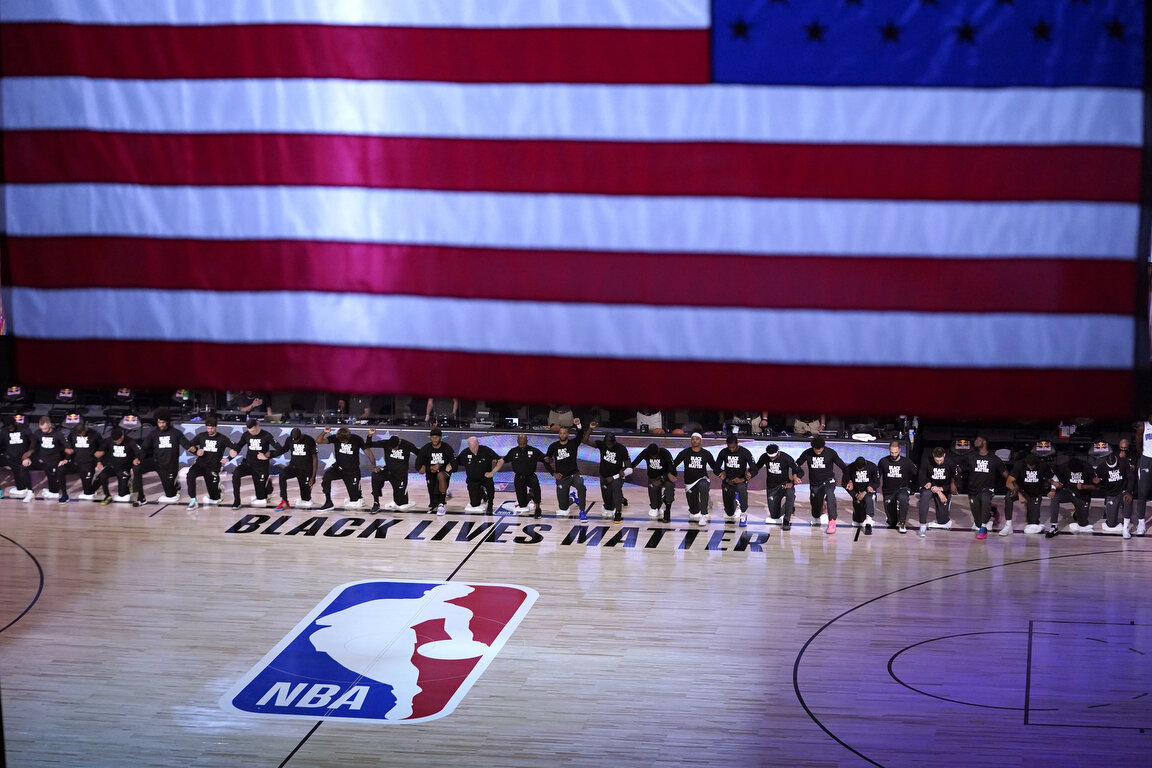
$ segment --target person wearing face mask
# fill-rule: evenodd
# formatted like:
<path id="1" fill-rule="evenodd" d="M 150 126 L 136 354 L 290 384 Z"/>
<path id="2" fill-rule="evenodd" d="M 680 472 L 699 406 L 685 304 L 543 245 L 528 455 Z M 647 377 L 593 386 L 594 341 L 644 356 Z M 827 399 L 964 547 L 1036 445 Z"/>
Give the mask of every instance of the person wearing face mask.
<path id="1" fill-rule="evenodd" d="M 709 471 L 716 473 L 718 469 L 714 458 L 710 452 L 702 447 L 702 435 L 698 432 L 693 432 L 690 438 L 690 445 L 679 453 L 674 460 L 673 467 L 684 466 L 684 476 L 685 494 L 689 509 L 689 519 L 703 527 L 708 524 L 710 500 L 710 483 L 708 475 Z"/>
<path id="2" fill-rule="evenodd" d="M 762 467 L 765 471 L 765 488 L 768 513 L 765 522 L 771 525 L 781 525 L 783 530 L 790 530 L 795 500 L 795 482 L 804 475 L 790 454 L 782 452 L 777 444 L 769 444 L 758 460 L 756 466 L 757 473 Z"/>

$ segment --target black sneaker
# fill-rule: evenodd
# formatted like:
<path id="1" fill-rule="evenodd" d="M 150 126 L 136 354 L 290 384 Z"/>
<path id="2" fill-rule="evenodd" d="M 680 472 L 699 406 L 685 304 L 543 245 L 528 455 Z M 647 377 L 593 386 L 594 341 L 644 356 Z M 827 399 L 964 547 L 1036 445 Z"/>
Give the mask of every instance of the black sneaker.
<path id="1" fill-rule="evenodd" d="M 232 505 L 232 509 L 236 510 L 241 508 L 243 506 L 242 505 L 239 499 L 235 499 Z"/>
<path id="2" fill-rule="evenodd" d="M 62 505 L 68 503 L 70 499 L 66 493 L 62 493 L 58 500 L 58 504 Z"/>
<path id="3" fill-rule="evenodd" d="M 621 499 L 622 506 L 628 506 L 629 503 L 626 497 Z"/>
<path id="4" fill-rule="evenodd" d="M 380 512 L 381 508 L 378 500 L 375 500 L 372 506 L 369 511 L 370 514 L 376 514 Z"/>
<path id="5" fill-rule="evenodd" d="M 538 519 L 542 517 L 542 512 L 539 505 L 537 504 L 535 508 L 535 511 L 533 517 Z"/>
<path id="6" fill-rule="evenodd" d="M 334 504 L 331 499 L 326 499 L 324 503 L 319 508 L 320 511 L 332 509 L 334 508 Z"/>
<path id="7" fill-rule="evenodd" d="M 618 524 L 622 522 L 622 512 L 619 510 L 617 510 L 614 515 L 614 523 Z"/>
<path id="8" fill-rule="evenodd" d="M 872 524 L 865 524 L 864 529 L 864 535 L 868 536 L 872 536 Z"/>
<path id="9" fill-rule="evenodd" d="M 787 531 L 791 529 L 791 522 L 789 518 L 785 518 L 781 526 L 782 530 Z"/>
<path id="10" fill-rule="evenodd" d="M 490 516 L 494 514 L 494 508 L 492 504 L 488 504 L 486 511 L 486 514 Z"/>
<path id="11" fill-rule="evenodd" d="M 666 523 L 670 523 L 670 511 L 665 511 L 661 518 L 661 522 Z"/>
<path id="12" fill-rule="evenodd" d="M 1058 529 L 1056 525 L 1052 525 L 1049 530 L 1045 533 L 1046 538 L 1051 539 L 1058 535 Z"/>
<path id="13" fill-rule="evenodd" d="M 139 507 L 146 503 L 146 498 L 138 498 L 132 501 L 132 507 Z"/>

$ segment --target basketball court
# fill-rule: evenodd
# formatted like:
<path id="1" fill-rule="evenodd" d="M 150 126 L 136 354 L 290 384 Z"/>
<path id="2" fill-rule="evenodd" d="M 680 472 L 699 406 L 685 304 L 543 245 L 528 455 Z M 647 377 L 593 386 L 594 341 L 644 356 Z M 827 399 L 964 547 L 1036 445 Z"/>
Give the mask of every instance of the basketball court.
<path id="1" fill-rule="evenodd" d="M 369 515 L 365 510 L 285 510 L 112 504 L 0 501 L 0 678 L 9 766 L 646 765 L 1145 765 L 1152 750 L 1152 539 L 1083 534 L 973 538 L 966 506 L 955 505 L 955 530 L 902 535 L 882 527 L 866 537 L 844 522 L 834 536 L 812 527 L 803 487 L 792 531 L 765 526 L 763 495 L 755 493 L 747 530 L 720 522 L 718 493 L 710 526 L 691 525 L 679 490 L 671 524 L 651 522 L 642 488 L 630 487 L 624 523 L 599 519 L 597 502 L 588 522 L 556 518 L 552 488 L 544 488 L 544 518 L 511 516 L 511 493 L 498 493 L 496 515 L 462 515 L 462 481 L 444 517 L 421 511 L 423 483 L 412 481 L 416 510 Z M 409 598 L 446 581 L 452 586 L 432 621 L 401 625 L 448 660 L 423 662 L 412 722 L 394 721 L 376 708 L 364 670 L 328 687 L 320 673 L 287 670 L 289 647 L 323 645 L 318 627 L 340 634 L 335 613 L 313 622 L 322 607 L 357 606 L 356 590 Z M 355 671 L 359 662 L 340 651 L 379 659 L 391 640 L 346 636 L 324 654 Z M 453 660 L 462 645 L 450 626 L 463 604 L 474 647 L 491 649 L 482 662 Z M 453 699 L 446 714 L 423 717 L 435 692 Z M 256 685 L 247 709 L 238 693 L 248 681 Z M 464 663 L 465 673 L 436 673 Z"/>

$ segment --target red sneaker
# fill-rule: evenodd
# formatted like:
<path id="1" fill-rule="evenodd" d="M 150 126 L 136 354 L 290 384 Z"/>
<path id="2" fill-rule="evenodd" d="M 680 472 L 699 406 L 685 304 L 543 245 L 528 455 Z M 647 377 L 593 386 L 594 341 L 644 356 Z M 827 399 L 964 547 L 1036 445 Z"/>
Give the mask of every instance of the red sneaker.
<path id="1" fill-rule="evenodd" d="M 281 511 L 289 508 L 290 504 L 286 499 L 281 499 L 279 503 L 275 508 L 276 511 Z"/>
<path id="2" fill-rule="evenodd" d="M 836 520 L 829 520 L 826 529 L 826 534 L 833 534 L 836 529 Z"/>

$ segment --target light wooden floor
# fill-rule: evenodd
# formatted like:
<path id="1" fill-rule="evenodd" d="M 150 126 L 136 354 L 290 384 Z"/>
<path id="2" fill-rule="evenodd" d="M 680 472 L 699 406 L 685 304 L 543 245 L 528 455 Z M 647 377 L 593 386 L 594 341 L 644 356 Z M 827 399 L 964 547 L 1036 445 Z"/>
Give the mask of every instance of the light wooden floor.
<path id="1" fill-rule="evenodd" d="M 738 532 L 715 522 L 681 549 L 689 530 L 680 492 L 672 525 L 650 524 L 642 493 L 632 488 L 626 522 L 610 528 L 597 545 L 563 542 L 577 522 L 546 517 L 539 544 L 456 539 L 463 515 L 399 514 L 386 539 L 283 534 L 316 513 L 297 509 L 278 535 L 225 532 L 246 514 L 279 515 L 270 510 L 111 505 L 0 502 L 0 677 L 8 766 L 296 766 L 915 765 L 1148 765 L 1152 744 L 1152 540 L 1089 535 L 991 537 L 979 542 L 966 530 L 902 536 L 886 529 L 856 540 L 847 526 L 831 536 L 810 528 L 803 502 L 792 532 L 775 529 L 761 550 L 737 546 Z M 217 701 L 336 585 L 370 579 L 446 580 L 519 584 L 539 591 L 539 600 L 453 714 L 433 722 L 399 725 L 266 718 L 225 711 Z M 751 532 L 764 532 L 762 496 L 753 506 Z M 971 523 L 962 502 L 955 511 L 959 529 Z M 437 541 L 432 535 L 453 520 L 455 530 Z M 371 516 L 337 509 L 325 518 Z M 652 529 L 670 529 L 654 547 Z M 462 506 L 462 485 L 449 508 Z M 546 511 L 556 508 L 546 487 Z"/>

